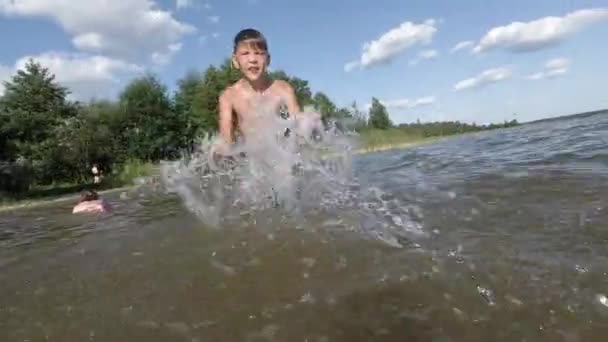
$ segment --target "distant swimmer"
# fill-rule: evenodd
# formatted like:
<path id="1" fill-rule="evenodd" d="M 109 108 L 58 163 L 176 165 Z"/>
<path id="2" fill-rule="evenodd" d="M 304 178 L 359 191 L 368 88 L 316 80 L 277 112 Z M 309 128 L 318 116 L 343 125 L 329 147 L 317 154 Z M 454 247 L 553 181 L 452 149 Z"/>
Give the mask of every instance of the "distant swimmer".
<path id="1" fill-rule="evenodd" d="M 237 115 L 238 129 L 241 133 L 244 141 L 253 139 L 262 132 L 268 132 L 263 128 L 269 119 L 259 115 L 260 111 L 254 105 L 259 104 L 258 99 L 263 95 L 266 109 L 273 114 L 280 115 L 281 106 L 285 104 L 290 120 L 295 120 L 296 124 L 297 134 L 307 134 L 307 132 L 299 132 L 299 127 L 309 131 L 311 126 L 321 126 L 320 114 L 316 113 L 302 113 L 294 89 L 291 84 L 283 80 L 271 80 L 267 74 L 267 68 L 270 63 L 270 56 L 266 39 L 260 32 L 254 29 L 244 29 L 235 36 L 233 45 L 232 65 L 241 71 L 242 78 L 225 89 L 221 94 L 218 100 L 219 106 L 219 129 L 222 140 L 216 151 L 221 155 L 229 154 L 230 147 L 234 141 L 233 112 Z"/>
<path id="2" fill-rule="evenodd" d="M 111 211 L 110 205 L 103 199 L 99 198 L 98 194 L 94 190 L 90 190 L 81 194 L 79 203 L 73 208 L 73 213 L 103 213 Z"/>

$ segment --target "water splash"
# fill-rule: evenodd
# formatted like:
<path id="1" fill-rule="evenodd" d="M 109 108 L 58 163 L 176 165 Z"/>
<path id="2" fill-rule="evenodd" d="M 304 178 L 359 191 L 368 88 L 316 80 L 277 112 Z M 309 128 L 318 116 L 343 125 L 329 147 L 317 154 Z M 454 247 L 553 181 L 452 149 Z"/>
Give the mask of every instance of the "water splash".
<path id="1" fill-rule="evenodd" d="M 341 229 L 356 230 L 395 246 L 402 245 L 395 233 L 404 230 L 420 231 L 420 227 L 413 224 L 407 215 L 408 209 L 393 199 L 386 199 L 374 188 L 362 189 L 352 171 L 353 152 L 357 145 L 356 134 L 340 129 L 334 124 L 325 129 L 317 113 L 310 112 L 296 113 L 295 118 L 284 119 L 270 109 L 262 96 L 251 117 L 255 118 L 246 129 L 246 139 L 240 139 L 222 159 L 215 154 L 220 137 L 207 136 L 200 140 L 194 153 L 176 162 L 166 162 L 161 165 L 161 176 L 166 189 L 170 192 L 178 194 L 185 206 L 208 226 L 218 227 L 232 219 L 251 222 L 266 226 L 276 224 L 276 216 L 267 212 L 274 210 L 303 222 L 310 221 L 323 222 L 329 220 L 340 222 Z"/>

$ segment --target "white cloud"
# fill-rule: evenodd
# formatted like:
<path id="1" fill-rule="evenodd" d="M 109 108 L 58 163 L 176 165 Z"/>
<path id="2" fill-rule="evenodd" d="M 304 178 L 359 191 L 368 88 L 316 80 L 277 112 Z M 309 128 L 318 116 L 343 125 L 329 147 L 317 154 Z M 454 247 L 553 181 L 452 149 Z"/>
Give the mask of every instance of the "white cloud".
<path id="1" fill-rule="evenodd" d="M 437 57 L 438 55 L 438 51 L 436 50 L 424 50 L 419 53 L 419 58 L 424 59 L 433 59 Z"/>
<path id="2" fill-rule="evenodd" d="M 44 67 L 48 68 L 50 72 L 56 76 L 56 81 L 65 86 L 72 92 L 71 97 L 76 99 L 87 100 L 92 97 L 97 97 L 110 96 L 113 91 L 117 90 L 116 84 L 121 83 L 122 77 L 135 74 L 143 71 L 143 67 L 120 60 L 110 58 L 103 56 L 91 56 L 79 53 L 73 54 L 54 52 L 48 52 L 39 55 L 33 56 L 28 55 L 18 59 L 13 67 L 0 66 L 0 80 L 6 80 L 19 70 L 24 68 L 27 62 L 31 59 L 39 63 Z"/>
<path id="3" fill-rule="evenodd" d="M 475 43 L 472 41 L 462 41 L 458 43 L 450 50 L 450 53 L 454 53 L 458 51 L 472 47 Z"/>
<path id="4" fill-rule="evenodd" d="M 455 84 L 453 88 L 455 92 L 456 91 L 475 88 L 480 88 L 495 83 L 509 79 L 512 75 L 511 69 L 504 67 L 500 67 L 486 70 L 475 76 L 461 81 Z"/>
<path id="5" fill-rule="evenodd" d="M 106 54 L 121 59 L 170 53 L 174 44 L 179 43 L 184 35 L 197 31 L 193 26 L 176 20 L 170 12 L 160 9 L 154 1 L 148 0 L 94 0 L 84 1 L 62 0 L 2 0 L 0 4 L 0 15 L 38 17 L 48 18 L 58 23 L 65 31 L 73 36 L 72 43 L 77 49 L 88 52 Z"/>
<path id="6" fill-rule="evenodd" d="M 186 9 L 192 7 L 194 3 L 193 4 L 193 0 L 176 0 L 176 8 L 179 9 Z"/>
<path id="7" fill-rule="evenodd" d="M 174 55 L 181 51 L 182 45 L 182 43 L 176 43 L 170 45 L 168 50 L 164 52 L 160 53 L 153 53 L 151 57 L 152 62 L 158 65 L 165 65 L 169 63 L 172 59 Z"/>
<path id="8" fill-rule="evenodd" d="M 208 16 L 208 18 L 207 18 L 210 23 L 214 24 L 219 23 L 220 19 L 220 17 L 216 15 L 214 16 Z"/>
<path id="9" fill-rule="evenodd" d="M 415 108 L 421 106 L 425 106 L 430 105 L 436 102 L 436 98 L 433 96 L 428 96 L 413 100 L 407 99 L 400 99 L 384 101 L 380 102 L 389 109 L 408 109 Z"/>
<path id="10" fill-rule="evenodd" d="M 409 64 L 411 65 L 415 65 L 422 60 L 428 60 L 437 58 L 439 54 L 437 50 L 423 50 L 418 53 L 417 57 L 411 60 L 410 60 Z"/>
<path id="11" fill-rule="evenodd" d="M 366 69 L 377 65 L 389 63 L 399 55 L 409 48 L 418 44 L 427 44 L 431 42 L 434 35 L 437 31 L 435 20 L 430 19 L 421 24 L 415 24 L 411 22 L 404 22 L 399 26 L 388 31 L 375 40 L 364 44 L 362 50 L 362 54 L 358 60 L 349 62 L 344 67 L 345 71 L 351 71 L 357 68 Z"/>
<path id="12" fill-rule="evenodd" d="M 9 80 L 11 76 L 12 76 L 14 71 L 13 68 L 6 66 L 0 64 L 0 96 L 3 95 L 4 91 L 4 81 L 5 81 Z"/>
<path id="13" fill-rule="evenodd" d="M 425 96 L 427 97 L 422 97 L 414 100 L 405 98 L 404 99 L 384 100 L 380 100 L 380 104 L 381 103 L 388 109 L 399 110 L 416 108 L 416 107 L 432 105 L 436 102 L 436 98 L 433 96 Z M 371 108 L 371 103 L 367 103 L 364 107 L 367 111 Z"/>
<path id="14" fill-rule="evenodd" d="M 479 53 L 499 48 L 503 48 L 512 52 L 522 52 L 538 50 L 549 46 L 556 45 L 572 34 L 576 33 L 597 22 L 604 20 L 608 20 L 608 8 L 595 8 L 591 9 L 585 9 L 572 12 L 562 17 L 550 16 L 527 22 L 513 22 L 508 25 L 493 28 L 485 34 L 474 48 L 472 52 Z"/>
<path id="15" fill-rule="evenodd" d="M 545 63 L 543 71 L 532 74 L 527 79 L 533 80 L 537 80 L 556 77 L 561 76 L 567 73 L 571 64 L 570 60 L 566 58 L 556 58 L 549 60 Z"/>

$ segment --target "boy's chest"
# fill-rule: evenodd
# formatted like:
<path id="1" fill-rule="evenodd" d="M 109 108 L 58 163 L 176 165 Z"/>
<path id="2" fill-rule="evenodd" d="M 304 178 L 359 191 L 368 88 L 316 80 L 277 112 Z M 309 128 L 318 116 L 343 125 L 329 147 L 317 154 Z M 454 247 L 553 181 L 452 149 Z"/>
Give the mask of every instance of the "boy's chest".
<path id="1" fill-rule="evenodd" d="M 241 120 L 252 119 L 256 117 L 263 116 L 270 114 L 278 114 L 282 103 L 279 96 L 272 94 L 268 94 L 263 96 L 257 95 L 247 96 L 235 101 L 233 106 L 234 110 Z"/>

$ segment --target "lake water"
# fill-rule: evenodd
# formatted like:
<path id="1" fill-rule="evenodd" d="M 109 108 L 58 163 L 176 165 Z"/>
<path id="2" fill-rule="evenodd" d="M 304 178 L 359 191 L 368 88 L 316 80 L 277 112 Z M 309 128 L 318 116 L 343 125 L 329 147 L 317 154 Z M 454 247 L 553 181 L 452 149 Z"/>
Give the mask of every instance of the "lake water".
<path id="1" fill-rule="evenodd" d="M 106 197 L 116 209 L 111 216 L 71 216 L 73 202 L 0 213 L 0 340 L 5 341 L 466 341 L 605 341 L 608 336 L 608 211 L 608 112 L 588 117 L 537 123 L 513 128 L 456 137 L 414 148 L 356 156 L 354 169 L 361 189 L 368 194 L 358 207 L 343 205 L 308 217 L 305 221 L 291 219 L 276 208 L 267 209 L 255 219 L 247 213 L 218 229 L 206 226 L 175 196 L 144 187 L 121 197 L 117 194 Z M 400 247 L 373 236 L 377 232 L 393 232 Z M 374 215 L 358 216 L 356 211 L 364 207 Z M 349 229 L 357 222 L 366 230 Z"/>

